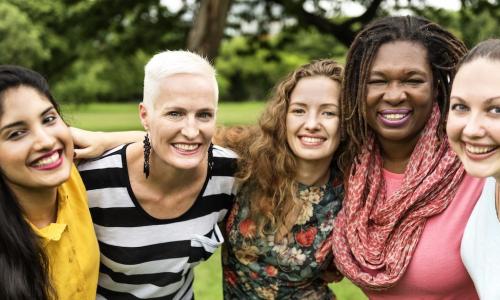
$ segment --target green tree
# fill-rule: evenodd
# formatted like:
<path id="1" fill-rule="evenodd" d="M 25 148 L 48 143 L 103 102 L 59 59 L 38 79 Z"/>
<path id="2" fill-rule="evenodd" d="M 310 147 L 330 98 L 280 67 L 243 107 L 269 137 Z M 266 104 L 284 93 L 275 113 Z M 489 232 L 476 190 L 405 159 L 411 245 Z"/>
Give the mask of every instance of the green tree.
<path id="1" fill-rule="evenodd" d="M 0 49 L 0 63 L 21 64 L 27 67 L 33 67 L 37 62 L 50 59 L 50 51 L 44 47 L 42 40 L 42 35 L 43 29 L 32 22 L 29 16 L 23 12 L 17 7 L 8 3 L 0 3 L 0 35 L 2 38 Z"/>

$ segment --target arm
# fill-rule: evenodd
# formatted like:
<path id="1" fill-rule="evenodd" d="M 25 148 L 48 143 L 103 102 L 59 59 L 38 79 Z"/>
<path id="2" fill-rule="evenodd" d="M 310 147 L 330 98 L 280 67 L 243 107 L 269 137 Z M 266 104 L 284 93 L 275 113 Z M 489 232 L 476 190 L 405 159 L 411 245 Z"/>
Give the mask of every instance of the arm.
<path id="1" fill-rule="evenodd" d="M 73 127 L 70 128 L 75 147 L 75 159 L 87 159 L 97 157 L 107 150 L 111 149 L 121 144 L 142 141 L 146 133 L 142 131 L 107 132 L 99 132 L 89 131 Z"/>

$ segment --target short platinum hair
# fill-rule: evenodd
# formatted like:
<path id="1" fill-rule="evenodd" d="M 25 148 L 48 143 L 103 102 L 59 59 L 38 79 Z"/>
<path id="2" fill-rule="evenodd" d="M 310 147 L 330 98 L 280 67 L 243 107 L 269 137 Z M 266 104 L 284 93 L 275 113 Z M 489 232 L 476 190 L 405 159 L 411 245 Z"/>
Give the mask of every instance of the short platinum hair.
<path id="1" fill-rule="evenodd" d="M 143 102 L 146 107 L 153 109 L 153 104 L 159 93 L 161 80 L 173 75 L 180 74 L 192 74 L 204 76 L 212 81 L 215 93 L 215 100 L 218 101 L 218 87 L 216 79 L 216 72 L 212 65 L 204 58 L 199 55 L 189 51 L 181 50 L 172 51 L 168 50 L 153 56 L 145 66 L 144 88 L 143 95 Z"/>

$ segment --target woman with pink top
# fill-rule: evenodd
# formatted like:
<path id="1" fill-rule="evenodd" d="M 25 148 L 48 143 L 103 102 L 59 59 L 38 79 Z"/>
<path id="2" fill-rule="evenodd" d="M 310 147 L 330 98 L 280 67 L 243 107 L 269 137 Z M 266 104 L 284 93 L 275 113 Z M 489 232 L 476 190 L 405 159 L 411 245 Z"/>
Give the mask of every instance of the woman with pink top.
<path id="1" fill-rule="evenodd" d="M 500 39 L 491 39 L 478 44 L 463 60 L 458 70 L 454 81 L 450 99 L 450 108 L 447 125 L 447 131 L 452 148 L 458 155 L 468 173 L 478 177 L 487 177 L 483 191 L 467 223 L 461 243 L 461 256 L 481 299 L 500 299 L 500 145 Z"/>
<path id="2" fill-rule="evenodd" d="M 360 32 L 349 49 L 346 65 L 343 96 L 344 127 L 349 138 L 348 151 L 341 158 L 346 177 L 346 193 L 342 209 L 335 222 L 333 237 L 333 251 L 338 269 L 353 282 L 362 288 L 370 299 L 478 299 L 475 288 L 460 258 L 460 243 L 466 222 L 481 192 L 483 181 L 466 175 L 457 156 L 450 148 L 444 131 L 451 82 L 457 64 L 466 51 L 464 44 L 453 35 L 436 24 L 417 16 L 383 18 L 374 22 Z"/>

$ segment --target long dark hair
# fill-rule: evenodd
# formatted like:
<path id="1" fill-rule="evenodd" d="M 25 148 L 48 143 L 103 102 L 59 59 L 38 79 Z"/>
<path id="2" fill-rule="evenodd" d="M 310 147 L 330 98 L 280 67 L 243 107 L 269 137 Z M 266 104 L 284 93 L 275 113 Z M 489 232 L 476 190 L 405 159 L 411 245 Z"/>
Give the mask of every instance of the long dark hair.
<path id="1" fill-rule="evenodd" d="M 4 174 L 0 173 L 0 299 L 9 300 L 54 299 L 54 293 L 50 282 L 49 265 L 48 258 L 43 249 L 38 238 L 24 218 L 22 209 L 18 203 L 15 196 L 10 190 L 5 181 Z M 0 65 L 0 118 L 4 112 L 2 107 L 6 90 L 23 86 L 30 86 L 46 97 L 53 104 L 57 111 L 60 111 L 50 92 L 47 82 L 40 74 L 28 69 L 17 66 Z"/>
<path id="2" fill-rule="evenodd" d="M 397 41 L 408 41 L 420 44 L 427 50 L 427 58 L 433 74 L 433 86 L 437 93 L 437 100 L 441 112 L 440 125 L 437 133 L 441 138 L 445 136 L 445 123 L 449 98 L 451 89 L 451 83 L 455 75 L 457 65 L 467 50 L 466 46 L 454 35 L 437 24 L 423 18 L 414 16 L 398 16 L 394 17 L 386 17 L 375 21 L 362 30 L 356 37 L 349 49 L 346 60 L 344 85 L 342 96 L 343 125 L 349 141 L 346 150 L 341 154 L 340 163 L 346 175 L 355 158 L 359 153 L 371 130 L 365 120 L 366 110 L 366 86 L 372 64 L 379 48 L 384 44 Z"/>

